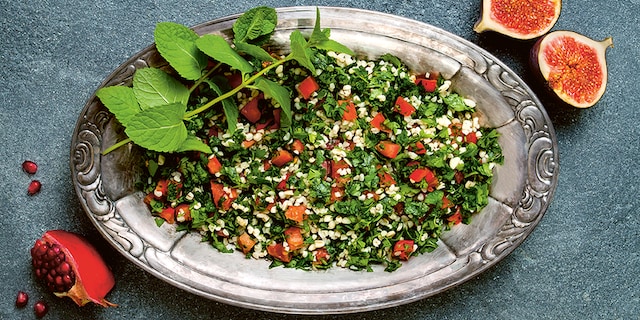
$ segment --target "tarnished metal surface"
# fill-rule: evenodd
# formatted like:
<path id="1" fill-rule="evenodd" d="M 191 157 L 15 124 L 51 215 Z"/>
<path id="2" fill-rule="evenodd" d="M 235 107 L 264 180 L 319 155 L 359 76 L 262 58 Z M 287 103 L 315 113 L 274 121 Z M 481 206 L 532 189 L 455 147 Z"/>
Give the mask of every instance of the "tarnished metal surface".
<path id="1" fill-rule="evenodd" d="M 76 191 L 82 206 L 100 233 L 122 254 L 141 268 L 177 287 L 214 300 L 245 307 L 283 313 L 317 314 L 357 312 L 395 306 L 431 296 L 474 277 L 502 259 L 519 245 L 543 217 L 555 190 L 558 178 L 558 148 L 554 130 L 542 105 L 529 88 L 509 69 L 484 50 L 445 31 L 423 23 L 385 14 L 355 9 L 322 7 L 322 28 L 332 28 L 332 38 L 346 44 L 359 54 L 372 58 L 388 52 L 399 56 L 416 72 L 436 71 L 452 81 L 455 90 L 477 102 L 482 125 L 498 128 L 505 159 L 504 165 L 496 167 L 489 205 L 475 217 L 470 225 L 459 225 L 444 234 L 436 251 L 413 258 L 397 271 L 388 273 L 379 268 L 369 273 L 336 268 L 325 271 L 305 271 L 280 268 L 268 269 L 268 262 L 246 259 L 240 253 L 222 254 L 200 240 L 200 234 L 176 231 L 172 226 L 157 227 L 134 184 L 139 173 L 137 147 L 121 148 L 106 156 L 101 155 L 102 150 L 123 138 L 122 129 L 95 96 L 89 100 L 81 114 L 72 138 L 71 153 L 71 172 Z M 315 21 L 315 7 L 278 8 L 279 23 L 273 38 L 273 48 L 285 51 L 290 31 L 297 29 L 310 33 Z M 136 68 L 149 66 L 160 67 L 165 64 L 151 45 L 115 70 L 101 85 L 129 84 Z M 214 33 L 230 36 L 230 29 L 237 16 L 231 16 L 193 27 L 199 34 Z"/>

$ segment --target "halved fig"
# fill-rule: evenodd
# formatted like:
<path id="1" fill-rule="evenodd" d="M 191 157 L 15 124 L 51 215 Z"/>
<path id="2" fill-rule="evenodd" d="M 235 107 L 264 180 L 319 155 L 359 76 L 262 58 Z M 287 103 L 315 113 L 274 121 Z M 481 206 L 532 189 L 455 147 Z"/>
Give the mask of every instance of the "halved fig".
<path id="1" fill-rule="evenodd" d="M 613 41 L 611 37 L 607 38 L 602 41 L 595 41 L 587 37 L 572 31 L 555 31 L 539 39 L 531 50 L 530 60 L 533 68 L 539 72 L 548 87 L 563 101 L 572 106 L 579 108 L 587 108 L 593 106 L 602 96 L 605 92 L 607 81 L 606 49 L 613 46 Z"/>
<path id="2" fill-rule="evenodd" d="M 486 31 L 494 31 L 516 39 L 526 40 L 539 37 L 547 33 L 555 24 L 559 17 L 561 10 L 561 0 L 539 0 L 535 1 L 531 0 L 520 1 L 510 0 L 483 0 L 481 12 L 481 16 L 474 26 L 474 30 L 478 33 Z"/>

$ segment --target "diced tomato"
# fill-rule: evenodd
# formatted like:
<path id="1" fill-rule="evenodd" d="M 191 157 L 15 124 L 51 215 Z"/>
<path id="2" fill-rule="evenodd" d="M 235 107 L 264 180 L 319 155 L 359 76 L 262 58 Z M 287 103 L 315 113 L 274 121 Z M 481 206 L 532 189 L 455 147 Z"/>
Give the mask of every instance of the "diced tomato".
<path id="1" fill-rule="evenodd" d="M 168 192 L 168 180 L 164 179 L 160 180 L 159 180 L 153 192 L 154 197 L 157 199 L 161 199 L 167 196 Z"/>
<path id="2" fill-rule="evenodd" d="M 318 84 L 312 76 L 309 76 L 303 80 L 297 87 L 297 89 L 300 94 L 305 100 L 309 100 L 313 93 L 315 92 L 320 88 Z"/>
<path id="3" fill-rule="evenodd" d="M 357 119 L 357 113 L 355 105 L 352 101 L 348 100 L 341 100 L 337 103 L 341 106 L 345 104 L 346 104 L 344 112 L 342 118 L 342 120 L 347 121 L 353 121 Z"/>
<path id="4" fill-rule="evenodd" d="M 256 241 L 252 239 L 250 235 L 245 232 L 239 236 L 237 240 L 237 243 L 241 251 L 245 254 L 246 254 L 251 251 L 251 250 L 254 246 L 256 243 Z"/>
<path id="5" fill-rule="evenodd" d="M 214 136 L 218 136 L 219 130 L 219 128 L 215 126 L 208 128 L 207 136 L 210 137 Z"/>
<path id="6" fill-rule="evenodd" d="M 146 194 L 144 198 L 143 197 L 143 202 L 148 205 L 151 205 L 152 200 L 156 197 L 153 194 L 153 192 Z"/>
<path id="7" fill-rule="evenodd" d="M 381 131 L 384 132 L 390 133 L 392 131 L 383 124 L 386 119 L 382 113 L 377 113 L 371 121 L 370 123 L 372 127 L 376 128 Z"/>
<path id="8" fill-rule="evenodd" d="M 470 132 L 469 134 L 465 135 L 464 140 L 465 142 L 470 143 L 476 144 L 478 140 L 475 132 Z"/>
<path id="9" fill-rule="evenodd" d="M 267 119 L 267 120 L 256 123 L 256 130 L 263 130 L 268 128 L 275 123 L 273 119 Z"/>
<path id="10" fill-rule="evenodd" d="M 297 227 L 293 226 L 295 227 L 290 227 L 288 228 L 284 231 L 285 239 L 289 247 L 289 250 L 292 251 L 302 248 L 304 245 L 304 239 L 302 235 L 301 228 Z"/>
<path id="11" fill-rule="evenodd" d="M 330 202 L 332 203 L 336 202 L 340 200 L 344 197 L 345 189 L 344 187 L 339 186 L 335 186 L 331 188 Z"/>
<path id="12" fill-rule="evenodd" d="M 455 205 L 445 196 L 443 196 L 441 208 L 442 209 L 452 208 Z"/>
<path id="13" fill-rule="evenodd" d="M 215 232 L 216 236 L 223 238 L 229 238 L 229 234 L 228 231 L 225 235 L 225 229 L 221 229 Z"/>
<path id="14" fill-rule="evenodd" d="M 379 183 L 381 187 L 386 187 L 397 184 L 397 183 L 391 174 L 387 172 L 378 172 L 379 181 L 381 181 Z"/>
<path id="15" fill-rule="evenodd" d="M 355 144 L 354 142 L 350 140 L 351 141 L 346 141 L 347 145 L 345 148 L 347 150 L 352 151 L 354 150 L 356 145 Z"/>
<path id="16" fill-rule="evenodd" d="M 427 173 L 425 177 L 425 181 L 427 182 L 428 186 L 428 191 L 430 192 L 434 190 L 437 188 L 439 183 L 437 178 L 434 172 L 428 169 L 426 169 L 427 171 Z"/>
<path id="17" fill-rule="evenodd" d="M 332 166 L 333 160 L 324 160 L 321 165 L 324 170 L 325 168 L 325 178 L 329 176 L 333 177 L 331 176 L 333 175 Z"/>
<path id="18" fill-rule="evenodd" d="M 419 141 L 415 143 L 415 147 L 410 148 L 411 150 L 412 151 L 419 155 L 423 155 L 426 154 L 427 151 L 423 143 Z"/>
<path id="19" fill-rule="evenodd" d="M 266 171 L 270 169 L 272 165 L 270 161 L 269 160 L 265 160 L 264 159 L 263 164 L 264 171 Z"/>
<path id="20" fill-rule="evenodd" d="M 254 140 L 244 140 L 241 144 L 242 147 L 246 149 L 247 149 L 254 145 L 257 142 Z"/>
<path id="21" fill-rule="evenodd" d="M 278 129 L 280 128 L 281 114 L 281 109 L 278 108 L 273 110 L 273 123 L 269 128 L 273 130 Z"/>
<path id="22" fill-rule="evenodd" d="M 284 179 L 280 181 L 276 187 L 277 190 L 286 190 L 287 188 L 287 183 L 291 175 L 291 173 L 287 173 Z"/>
<path id="23" fill-rule="evenodd" d="M 209 173 L 214 174 L 220 172 L 222 166 L 217 157 L 213 156 L 211 157 L 210 157 L 208 161 L 207 166 Z"/>
<path id="24" fill-rule="evenodd" d="M 454 179 L 457 184 L 459 184 L 463 182 L 464 180 L 464 173 L 460 171 L 456 171 L 454 175 Z"/>
<path id="25" fill-rule="evenodd" d="M 425 168 L 418 168 L 412 171 L 412 172 L 409 176 L 410 181 L 413 183 L 418 183 L 424 179 L 426 177 L 427 173 L 427 169 Z"/>
<path id="26" fill-rule="evenodd" d="M 416 82 L 417 85 L 422 85 L 425 90 L 425 91 L 430 92 L 435 92 L 435 91 L 437 87 L 437 80 L 431 79 L 417 79 Z"/>
<path id="27" fill-rule="evenodd" d="M 189 203 L 188 205 L 184 203 L 179 205 L 175 208 L 175 212 L 178 220 L 180 221 L 179 217 L 182 217 L 183 221 L 190 221 L 192 220 Z"/>
<path id="28" fill-rule="evenodd" d="M 406 168 L 407 167 L 417 166 L 420 165 L 420 162 L 413 160 L 414 161 L 410 161 L 406 164 Z"/>
<path id="29" fill-rule="evenodd" d="M 242 75 L 239 73 L 233 73 L 233 74 L 226 76 L 226 77 L 231 88 L 235 88 L 242 84 Z"/>
<path id="30" fill-rule="evenodd" d="M 264 96 L 261 92 L 259 95 L 253 98 L 248 102 L 240 109 L 240 113 L 251 123 L 255 123 L 259 121 L 262 115 L 262 113 L 258 106 L 259 105 L 259 101 L 263 99 Z"/>
<path id="31" fill-rule="evenodd" d="M 304 151 L 304 145 L 302 141 L 298 139 L 295 139 L 292 144 L 291 147 L 292 151 L 297 154 L 299 155 L 300 154 Z"/>
<path id="32" fill-rule="evenodd" d="M 392 142 L 390 141 L 381 141 L 376 145 L 376 149 L 379 153 L 388 158 L 393 159 L 397 156 L 400 150 L 400 145 Z"/>
<path id="33" fill-rule="evenodd" d="M 291 256 L 289 252 L 285 250 L 284 245 L 281 243 L 277 243 L 267 246 L 267 253 L 274 258 L 283 262 L 287 263 L 291 261 Z"/>
<path id="34" fill-rule="evenodd" d="M 412 240 L 400 240 L 395 243 L 393 251 L 393 256 L 401 260 L 405 261 L 409 259 L 411 253 L 413 253 L 414 249 L 414 241 Z"/>
<path id="35" fill-rule="evenodd" d="M 159 214 L 160 217 L 164 219 L 167 223 L 174 224 L 175 222 L 175 209 L 170 207 L 162 210 Z"/>
<path id="36" fill-rule="evenodd" d="M 402 97 L 400 97 L 402 96 L 398 97 L 395 103 L 395 111 L 403 115 L 404 116 L 410 116 L 416 111 L 415 107 L 408 102 Z"/>
<path id="37" fill-rule="evenodd" d="M 363 194 L 368 199 L 372 199 L 376 200 L 376 201 L 380 199 L 380 195 L 370 190 L 366 190 L 368 191 L 363 191 L 362 195 Z"/>
<path id="38" fill-rule="evenodd" d="M 293 160 L 293 156 L 292 155 L 289 151 L 285 150 L 278 150 L 275 155 L 271 160 L 272 164 L 278 167 L 281 167 Z"/>
<path id="39" fill-rule="evenodd" d="M 455 213 L 449 217 L 448 216 L 447 221 L 452 223 L 455 225 L 456 225 L 462 222 L 462 217 L 461 212 L 459 207 L 458 207 Z"/>
<path id="40" fill-rule="evenodd" d="M 403 202 L 399 202 L 392 208 L 394 208 L 394 212 L 399 213 L 397 214 L 402 214 L 404 211 L 404 204 Z"/>
<path id="41" fill-rule="evenodd" d="M 349 179 L 346 175 L 344 176 L 339 173 L 344 169 L 350 168 L 349 164 L 345 161 L 343 160 L 335 161 L 331 160 L 330 171 L 331 172 L 330 177 L 335 180 L 336 183 L 341 184 L 348 183 Z"/>
<path id="42" fill-rule="evenodd" d="M 416 168 L 409 176 L 409 178 L 412 183 L 418 183 L 424 179 L 427 183 L 428 187 L 428 191 L 433 191 L 438 185 L 438 180 L 433 171 L 427 168 Z"/>
<path id="43" fill-rule="evenodd" d="M 230 188 L 226 192 L 224 185 L 213 181 L 210 181 L 211 190 L 215 206 L 224 210 L 229 210 L 233 202 L 238 196 L 237 190 Z M 220 201 L 223 199 L 222 204 Z"/>
<path id="44" fill-rule="evenodd" d="M 306 209 L 307 209 L 305 205 L 300 205 L 296 206 L 289 206 L 285 211 L 285 216 L 287 219 L 295 221 L 299 223 L 303 221 L 305 217 L 306 213 L 305 214 Z"/>
<path id="45" fill-rule="evenodd" d="M 330 256 L 327 249 L 323 247 L 322 248 L 316 249 L 314 252 L 314 259 L 313 264 L 317 265 L 320 264 L 324 264 L 329 261 L 330 257 Z"/>

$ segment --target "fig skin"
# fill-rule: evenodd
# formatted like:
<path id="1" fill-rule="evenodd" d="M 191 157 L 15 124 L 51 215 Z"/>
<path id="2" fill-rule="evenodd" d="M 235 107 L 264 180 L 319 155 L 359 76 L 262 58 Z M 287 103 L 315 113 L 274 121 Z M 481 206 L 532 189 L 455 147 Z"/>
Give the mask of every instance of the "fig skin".
<path id="1" fill-rule="evenodd" d="M 601 41 L 597 41 L 572 31 L 561 30 L 552 32 L 537 40 L 530 52 L 530 64 L 536 75 L 543 82 L 545 87 L 551 91 L 563 102 L 570 106 L 578 108 L 588 108 L 596 104 L 605 93 L 608 77 L 606 58 L 606 50 L 614 45 L 611 36 Z"/>
<path id="2" fill-rule="evenodd" d="M 494 31 L 512 38 L 520 40 L 528 40 L 540 37 L 550 31 L 559 18 L 562 6 L 561 0 L 550 0 L 553 4 L 553 12 L 551 13 L 540 7 L 534 7 L 536 2 L 525 2 L 509 7 L 510 3 L 504 6 L 500 6 L 506 0 L 482 0 L 481 14 L 479 19 L 475 24 L 473 28 L 474 32 L 481 33 L 487 31 Z M 507 21 L 500 21 L 500 19 L 507 20 L 511 18 L 518 19 L 511 25 L 507 25 Z M 498 10 L 504 11 L 502 17 L 498 17 Z M 526 19 L 532 16 L 536 17 L 536 19 Z M 542 20 L 544 20 L 540 26 L 536 25 Z"/>

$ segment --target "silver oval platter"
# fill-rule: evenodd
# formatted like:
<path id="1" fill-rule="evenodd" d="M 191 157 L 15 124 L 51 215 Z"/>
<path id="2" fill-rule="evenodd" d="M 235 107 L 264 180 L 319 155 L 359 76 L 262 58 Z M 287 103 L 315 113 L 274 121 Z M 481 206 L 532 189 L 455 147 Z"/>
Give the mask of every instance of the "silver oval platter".
<path id="1" fill-rule="evenodd" d="M 470 225 L 458 225 L 444 233 L 436 251 L 412 258 L 395 272 L 385 272 L 379 267 L 372 272 L 358 272 L 336 267 L 326 271 L 305 271 L 280 267 L 268 269 L 269 262 L 247 259 L 240 253 L 224 254 L 203 243 L 199 234 L 179 231 L 167 224 L 158 227 L 142 199 L 144 194 L 134 187 L 139 174 L 139 149 L 131 145 L 104 156 L 100 152 L 123 138 L 123 129 L 94 95 L 90 98 L 81 113 L 72 137 L 70 167 L 75 190 L 82 206 L 97 229 L 119 252 L 139 267 L 176 287 L 210 299 L 242 307 L 282 313 L 317 314 L 361 312 L 404 304 L 431 296 L 471 279 L 491 267 L 510 253 L 532 232 L 547 210 L 557 185 L 559 164 L 557 140 L 550 120 L 539 100 L 523 81 L 495 57 L 470 42 L 430 25 L 391 15 L 357 9 L 320 7 L 322 28 L 331 28 L 332 39 L 342 42 L 364 57 L 374 58 L 388 52 L 398 56 L 417 72 L 436 71 L 451 81 L 455 91 L 477 102 L 481 125 L 498 128 L 505 161 L 496 168 L 488 206 L 475 216 Z M 278 50 L 286 51 L 289 35 L 294 29 L 310 34 L 315 22 L 315 7 L 278 8 L 278 23 L 271 45 Z M 115 70 L 100 86 L 130 85 L 135 69 L 150 66 L 162 68 L 166 64 L 152 45 L 131 58 Z M 200 34 L 215 33 L 231 38 L 231 28 L 237 16 L 230 16 L 198 25 L 193 29 Z"/>

